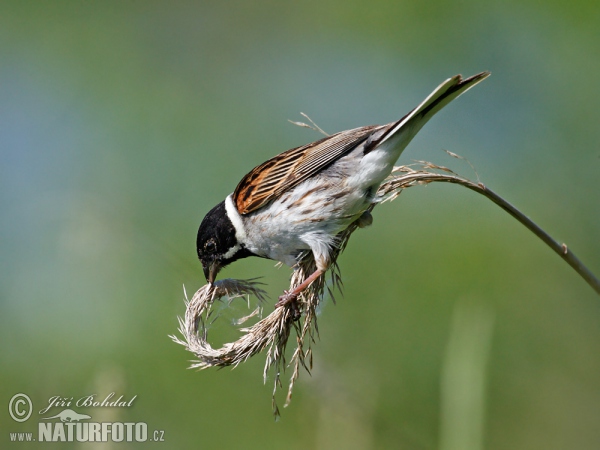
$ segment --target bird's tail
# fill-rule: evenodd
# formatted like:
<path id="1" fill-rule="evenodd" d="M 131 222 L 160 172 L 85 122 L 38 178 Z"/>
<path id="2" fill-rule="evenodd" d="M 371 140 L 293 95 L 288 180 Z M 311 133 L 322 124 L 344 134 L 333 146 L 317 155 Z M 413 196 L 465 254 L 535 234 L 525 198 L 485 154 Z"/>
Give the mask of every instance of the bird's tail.
<path id="1" fill-rule="evenodd" d="M 378 147 L 385 143 L 394 147 L 398 146 L 398 150 L 402 151 L 410 141 L 427 121 L 440 110 L 463 93 L 489 76 L 491 72 L 482 72 L 463 80 L 461 75 L 457 75 L 450 78 L 437 87 L 424 101 L 404 117 L 398 121 L 390 124 L 385 132 L 377 137 L 376 141 L 370 143 L 372 148 Z M 396 144 L 396 140 L 401 141 Z"/>

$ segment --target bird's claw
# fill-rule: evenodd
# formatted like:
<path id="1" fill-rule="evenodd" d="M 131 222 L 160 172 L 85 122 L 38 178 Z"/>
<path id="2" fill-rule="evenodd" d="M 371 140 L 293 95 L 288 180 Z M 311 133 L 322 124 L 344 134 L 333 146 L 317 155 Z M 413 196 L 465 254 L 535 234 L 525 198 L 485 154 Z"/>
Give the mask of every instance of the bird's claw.
<path id="1" fill-rule="evenodd" d="M 276 307 L 281 307 L 286 305 L 297 300 L 298 295 L 288 291 L 284 291 L 284 294 L 279 297 L 278 301 L 275 306 Z"/>
<path id="2" fill-rule="evenodd" d="M 301 316 L 301 312 L 297 301 L 298 295 L 288 291 L 284 291 L 284 295 L 280 296 L 278 301 L 275 306 L 276 308 L 280 307 L 284 307 L 288 305 L 292 314 L 292 320 L 297 321 Z"/>

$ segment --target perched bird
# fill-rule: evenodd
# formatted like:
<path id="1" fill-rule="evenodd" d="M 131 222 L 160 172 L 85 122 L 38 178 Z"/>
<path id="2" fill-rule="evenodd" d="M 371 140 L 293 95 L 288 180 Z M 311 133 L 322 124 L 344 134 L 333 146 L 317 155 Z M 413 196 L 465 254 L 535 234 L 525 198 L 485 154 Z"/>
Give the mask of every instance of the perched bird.
<path id="1" fill-rule="evenodd" d="M 272 259 L 293 267 L 304 252 L 312 251 L 318 269 L 296 288 L 280 297 L 277 306 L 293 302 L 302 291 L 327 270 L 330 264 L 332 251 L 337 245 L 336 236 L 361 217 L 374 200 L 379 186 L 392 171 L 394 164 L 413 137 L 432 116 L 457 97 L 489 76 L 490 72 L 483 72 L 466 79 L 457 74 L 440 85 L 418 106 L 398 121 L 385 125 L 367 126 L 340 132 L 309 144 L 286 151 L 259 165 L 242 178 L 232 194 L 208 212 L 201 223 L 197 236 L 197 252 L 208 282 L 213 283 L 220 269 L 241 258 L 256 256 Z"/>

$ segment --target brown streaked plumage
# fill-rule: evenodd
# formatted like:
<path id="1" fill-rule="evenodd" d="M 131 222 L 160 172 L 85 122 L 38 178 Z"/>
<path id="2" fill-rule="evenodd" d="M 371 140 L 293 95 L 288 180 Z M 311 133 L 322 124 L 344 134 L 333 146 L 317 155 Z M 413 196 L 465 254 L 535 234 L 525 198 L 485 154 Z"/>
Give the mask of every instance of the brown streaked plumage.
<path id="1" fill-rule="evenodd" d="M 379 127 L 375 126 L 367 126 L 341 132 L 304 146 L 291 149 L 278 155 L 253 169 L 239 183 L 234 191 L 233 198 L 239 213 L 244 215 L 254 211 L 317 173 L 353 149 L 369 136 L 370 132 Z"/>

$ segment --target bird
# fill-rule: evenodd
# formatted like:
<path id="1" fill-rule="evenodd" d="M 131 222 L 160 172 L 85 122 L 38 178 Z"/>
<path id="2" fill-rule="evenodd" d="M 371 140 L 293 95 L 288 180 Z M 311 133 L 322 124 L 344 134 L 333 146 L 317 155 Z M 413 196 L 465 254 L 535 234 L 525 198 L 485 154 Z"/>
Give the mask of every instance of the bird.
<path id="1" fill-rule="evenodd" d="M 384 125 L 370 125 L 339 132 L 308 144 L 285 151 L 254 168 L 240 180 L 234 191 L 207 213 L 199 226 L 196 243 L 197 251 L 207 282 L 212 285 L 222 268 L 240 259 L 252 256 L 267 258 L 294 267 L 306 252 L 312 252 L 317 269 L 291 291 L 285 291 L 275 306 L 280 307 L 297 301 L 298 296 L 313 282 L 326 272 L 332 263 L 333 251 L 339 243 L 337 236 L 357 220 L 371 222 L 368 208 L 375 200 L 378 187 L 391 173 L 395 163 L 408 144 L 428 120 L 453 100 L 489 76 L 490 72 L 485 71 L 464 79 L 459 75 L 453 76 L 442 83 L 414 109 L 397 121 Z"/>

